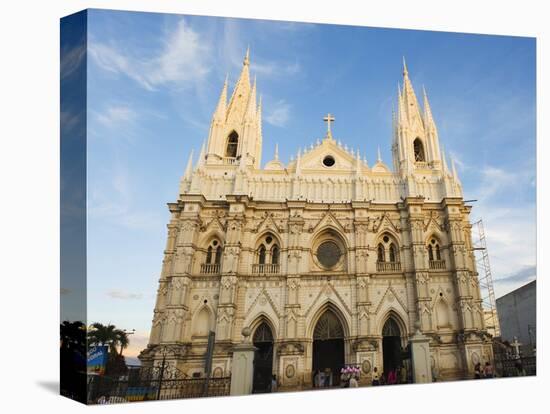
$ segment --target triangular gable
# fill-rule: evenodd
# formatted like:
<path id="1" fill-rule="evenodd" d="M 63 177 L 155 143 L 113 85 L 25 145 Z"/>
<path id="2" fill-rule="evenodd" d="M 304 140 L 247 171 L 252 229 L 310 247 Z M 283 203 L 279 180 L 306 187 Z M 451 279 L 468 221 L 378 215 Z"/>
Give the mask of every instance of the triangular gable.
<path id="1" fill-rule="evenodd" d="M 267 215 L 258 225 L 255 230 L 255 233 L 259 233 L 264 231 L 265 230 L 269 230 L 277 233 L 281 233 L 282 232 L 280 228 L 273 219 L 272 215 Z"/>
<path id="2" fill-rule="evenodd" d="M 306 318 L 308 316 L 312 309 L 316 308 L 316 304 L 320 301 L 321 297 L 325 296 L 328 297 L 334 295 L 338 300 L 339 304 L 347 311 L 350 316 L 352 312 L 346 303 L 338 292 L 331 283 L 326 283 L 321 289 L 318 294 L 305 313 Z"/>
<path id="3" fill-rule="evenodd" d="M 335 216 L 333 215 L 331 211 L 327 211 L 325 214 L 319 221 L 315 226 L 313 230 L 313 233 L 317 232 L 320 229 L 327 227 L 333 227 L 337 229 L 344 234 L 346 231 Z"/>
<path id="4" fill-rule="evenodd" d="M 222 223 L 218 217 L 214 217 L 206 226 L 204 230 L 206 232 L 214 231 L 219 230 L 217 231 L 225 232 L 225 225 Z"/>
<path id="5" fill-rule="evenodd" d="M 399 226 L 396 226 L 390 218 L 386 212 L 384 212 L 379 221 L 377 225 L 375 225 L 373 230 L 376 234 L 378 232 L 382 229 L 390 229 L 397 233 L 401 232 L 400 231 Z"/>
<path id="6" fill-rule="evenodd" d="M 428 231 L 430 229 L 437 232 L 442 232 L 443 230 L 441 226 L 437 220 L 439 218 L 438 215 L 433 212 L 432 212 L 427 220 L 424 225 L 424 231 Z"/>
<path id="7" fill-rule="evenodd" d="M 335 140 L 329 139 L 324 139 L 322 142 L 311 149 L 307 150 L 302 154 L 300 163 L 302 172 L 309 169 L 314 170 L 323 169 L 322 160 L 326 155 L 330 155 L 334 157 L 336 161 L 336 163 L 333 168 L 335 170 L 354 170 L 356 163 L 356 158 L 354 157 L 348 152 L 337 144 Z"/>
<path id="8" fill-rule="evenodd" d="M 405 315 L 408 311 L 408 309 L 406 305 L 402 300 L 395 290 L 394 290 L 392 286 L 389 286 L 379 302 L 376 309 L 375 314 L 379 314 L 381 308 L 384 303 L 386 302 L 390 303 L 390 301 L 386 299 L 388 297 L 391 292 L 395 298 L 402 308 L 405 313 Z M 390 306 L 392 306 L 391 303 Z"/>
<path id="9" fill-rule="evenodd" d="M 268 303 L 277 317 L 278 318 L 282 317 L 281 316 L 281 315 L 277 308 L 275 304 L 268 293 L 264 287 L 258 294 L 255 299 L 246 311 L 245 315 L 248 316 L 253 309 L 257 304 L 261 298 L 261 297 L 265 297 Z"/>

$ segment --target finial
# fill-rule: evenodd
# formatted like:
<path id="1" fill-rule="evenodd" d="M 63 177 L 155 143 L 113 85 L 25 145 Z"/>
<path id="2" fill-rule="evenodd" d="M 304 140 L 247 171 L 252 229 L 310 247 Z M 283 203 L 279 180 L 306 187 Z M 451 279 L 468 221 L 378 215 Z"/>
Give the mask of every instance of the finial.
<path id="1" fill-rule="evenodd" d="M 377 157 L 377 162 L 382 162 L 380 148 L 378 145 L 377 153 L 378 159 Z"/>
<path id="2" fill-rule="evenodd" d="M 245 57 L 243 64 L 245 65 L 249 65 L 250 59 L 250 46 L 248 45 Z"/>
<path id="3" fill-rule="evenodd" d="M 408 72 L 406 64 L 405 58 L 403 55 L 403 74 L 404 76 L 408 76 Z"/>
<path id="4" fill-rule="evenodd" d="M 275 160 L 279 160 L 278 145 L 278 143 L 275 144 L 275 149 L 274 158 Z"/>

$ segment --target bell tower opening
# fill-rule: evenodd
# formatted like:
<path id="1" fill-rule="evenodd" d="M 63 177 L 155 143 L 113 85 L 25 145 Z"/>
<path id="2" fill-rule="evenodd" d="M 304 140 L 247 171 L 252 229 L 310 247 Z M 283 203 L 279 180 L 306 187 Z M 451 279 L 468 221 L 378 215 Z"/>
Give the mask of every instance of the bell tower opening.
<path id="1" fill-rule="evenodd" d="M 415 162 L 424 162 L 426 161 L 423 143 L 420 139 L 421 138 L 416 138 L 414 141 L 413 145 L 414 151 L 414 158 Z"/>
<path id="2" fill-rule="evenodd" d="M 238 142 L 239 137 L 236 131 L 232 131 L 229 135 L 228 137 L 226 151 L 226 155 L 224 156 L 231 158 L 236 158 L 237 154 Z"/>
<path id="3" fill-rule="evenodd" d="M 314 377 L 318 371 L 321 372 L 321 377 L 324 384 L 318 384 L 323 387 L 339 385 L 340 381 L 340 370 L 344 365 L 344 331 L 340 321 L 334 312 L 329 309 L 319 319 L 315 327 L 313 335 L 313 346 L 312 373 Z"/>

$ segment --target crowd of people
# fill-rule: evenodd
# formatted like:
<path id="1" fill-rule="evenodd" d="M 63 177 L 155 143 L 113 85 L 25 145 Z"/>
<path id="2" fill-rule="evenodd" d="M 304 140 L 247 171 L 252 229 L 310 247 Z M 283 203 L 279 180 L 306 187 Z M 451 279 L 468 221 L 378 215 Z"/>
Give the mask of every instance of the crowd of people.
<path id="1" fill-rule="evenodd" d="M 492 365 L 490 362 L 486 362 L 484 367 L 482 368 L 481 364 L 479 361 L 474 367 L 474 377 L 475 379 L 488 378 L 493 378 L 494 376 L 494 370 Z"/>

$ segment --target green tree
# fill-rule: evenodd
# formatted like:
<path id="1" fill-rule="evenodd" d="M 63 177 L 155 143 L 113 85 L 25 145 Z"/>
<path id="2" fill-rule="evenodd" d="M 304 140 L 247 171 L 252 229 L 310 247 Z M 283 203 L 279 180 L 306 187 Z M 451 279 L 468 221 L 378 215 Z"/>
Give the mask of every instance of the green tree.
<path id="1" fill-rule="evenodd" d="M 88 346 L 108 346 L 109 352 L 109 356 L 105 371 L 107 375 L 124 375 L 127 369 L 124 358 L 122 355 L 123 350 L 129 346 L 129 339 L 128 334 L 124 331 L 116 328 L 116 326 L 111 324 L 104 325 L 97 322 L 91 325 L 88 334 Z M 120 346 L 120 351 L 116 348 Z"/>

